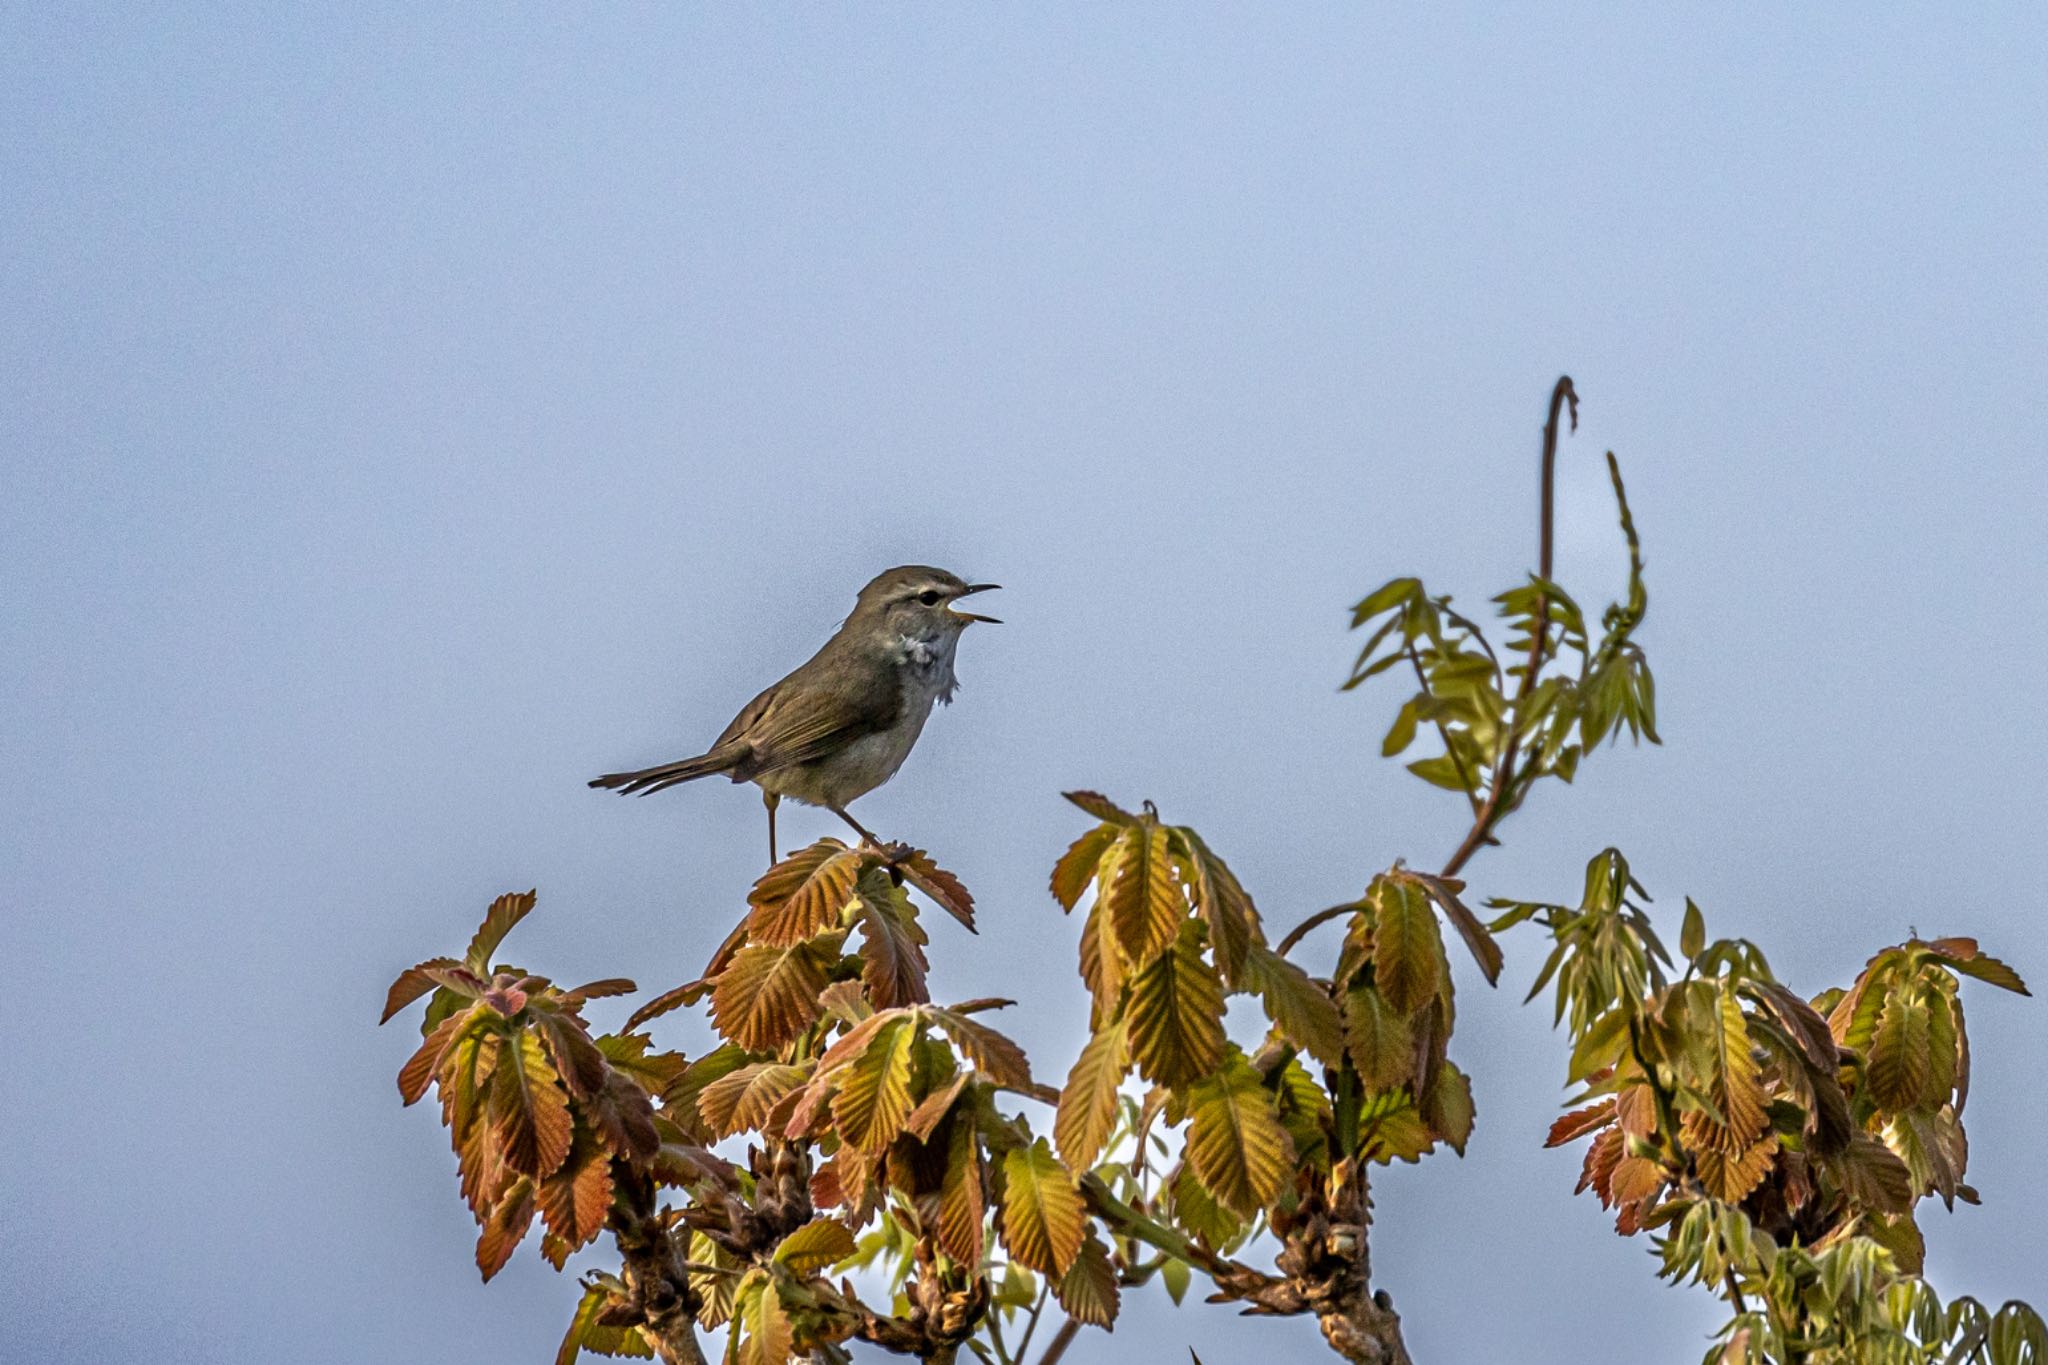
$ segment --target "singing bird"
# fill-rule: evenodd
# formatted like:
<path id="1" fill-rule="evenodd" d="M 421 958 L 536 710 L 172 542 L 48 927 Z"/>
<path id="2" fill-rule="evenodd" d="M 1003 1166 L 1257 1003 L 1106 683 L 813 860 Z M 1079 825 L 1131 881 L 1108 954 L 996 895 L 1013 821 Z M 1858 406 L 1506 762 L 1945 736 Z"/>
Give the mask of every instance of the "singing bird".
<path id="1" fill-rule="evenodd" d="M 776 860 L 775 814 L 782 796 L 832 810 L 870 844 L 880 844 L 846 809 L 851 802 L 889 780 L 907 758 L 936 702 L 950 702 L 957 684 L 953 661 L 960 636 L 970 622 L 1000 623 L 994 618 L 954 609 L 959 599 L 1000 586 L 969 583 L 942 569 L 910 564 L 885 571 L 862 588 L 852 614 L 811 659 L 762 692 L 737 715 L 706 753 L 663 765 L 597 777 L 589 785 L 642 795 L 716 773 L 760 786 L 768 812 L 771 866 Z"/>

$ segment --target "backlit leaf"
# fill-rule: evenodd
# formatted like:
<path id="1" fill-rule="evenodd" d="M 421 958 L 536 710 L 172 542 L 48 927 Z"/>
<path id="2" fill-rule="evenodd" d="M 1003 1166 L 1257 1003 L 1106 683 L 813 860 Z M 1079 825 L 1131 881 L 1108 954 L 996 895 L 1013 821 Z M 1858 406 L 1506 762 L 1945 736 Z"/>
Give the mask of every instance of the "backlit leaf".
<path id="1" fill-rule="evenodd" d="M 881 870 L 874 869 L 860 877 L 857 918 L 862 937 L 863 982 L 874 1005 L 887 1008 L 929 1001 L 926 979 L 928 964 L 923 948 L 927 940 L 906 895 Z"/>
<path id="2" fill-rule="evenodd" d="M 1559 1146 L 1605 1127 L 1616 1119 L 1616 1101 L 1612 1098 L 1606 1098 L 1593 1105 L 1565 1114 L 1554 1122 L 1544 1144 L 1546 1148 Z"/>
<path id="3" fill-rule="evenodd" d="M 1005 1154 L 1002 1211 L 1002 1240 L 1012 1255 L 1027 1267 L 1051 1276 L 1063 1276 L 1078 1256 L 1087 1220 L 1079 1188 L 1042 1137 L 1028 1147 L 1018 1147 Z"/>
<path id="4" fill-rule="evenodd" d="M 1246 1229 L 1246 1222 L 1220 1203 L 1197 1179 L 1191 1167 L 1183 1164 L 1172 1185 L 1174 1219 L 1177 1224 L 1195 1237 L 1197 1241 L 1212 1251 L 1226 1252 L 1240 1240 Z"/>
<path id="5" fill-rule="evenodd" d="M 1718 1025 L 1710 1041 L 1715 1072 L 1712 1087 L 1712 1095 L 1724 1121 L 1716 1148 L 1725 1155 L 1746 1159 L 1766 1125 L 1764 1098 L 1745 1017 L 1733 989 L 1725 988 L 1718 993 Z M 1739 1165 L 1738 1175 L 1748 1168 Z"/>
<path id="6" fill-rule="evenodd" d="M 1214 853 L 1193 829 L 1182 827 L 1170 832 L 1188 851 L 1193 873 L 1192 885 L 1196 907 L 1207 923 L 1215 961 L 1224 982 L 1238 986 L 1247 954 L 1262 941 L 1259 917 L 1251 898 L 1223 860 Z"/>
<path id="7" fill-rule="evenodd" d="M 1185 916 L 1186 902 L 1173 876 L 1166 829 L 1155 824 L 1126 829 L 1120 841 L 1120 855 L 1102 897 L 1114 941 L 1128 964 L 1141 969 L 1170 947 Z"/>
<path id="8" fill-rule="evenodd" d="M 1223 1054 L 1223 993 L 1215 970 L 1201 956 L 1192 924 L 1173 945 L 1134 977 L 1130 985 L 1126 1016 L 1131 1051 L 1145 1079 L 1176 1090 L 1211 1072 L 1220 1062 Z"/>
<path id="9" fill-rule="evenodd" d="M 720 1035 L 751 1051 L 772 1053 L 804 1031 L 818 1017 L 820 994 L 826 983 L 817 953 L 808 943 L 783 946 L 753 945 L 741 950 L 716 981 L 713 994 L 712 1020 Z"/>
<path id="10" fill-rule="evenodd" d="M 1387 1090 L 1411 1080 L 1414 1063 L 1414 1037 L 1409 1019 L 1396 1010 L 1373 985 L 1354 985 L 1345 994 L 1344 1027 L 1345 1048 L 1367 1091 Z"/>
<path id="11" fill-rule="evenodd" d="M 984 1211 L 983 1170 L 971 1123 L 954 1123 L 948 1147 L 948 1163 L 941 1189 L 936 1233 L 940 1245 L 955 1262 L 968 1267 L 978 1267 L 984 1248 Z"/>
<path id="12" fill-rule="evenodd" d="M 1475 1108 L 1469 1078 L 1452 1063 L 1445 1061 L 1440 1066 L 1435 1084 L 1425 1091 L 1421 1110 L 1424 1121 L 1435 1136 L 1462 1156 L 1475 1122 Z"/>
<path id="13" fill-rule="evenodd" d="M 777 1104 L 809 1079 L 810 1067 L 762 1062 L 744 1066 L 707 1084 L 697 1096 L 696 1107 L 714 1137 L 721 1138 L 761 1128 Z"/>
<path id="14" fill-rule="evenodd" d="M 1138 817 L 1117 806 L 1099 793 L 1085 790 L 1063 792 L 1064 798 L 1101 821 L 1117 825 L 1131 825 L 1137 823 Z"/>
<path id="15" fill-rule="evenodd" d="M 1435 911 L 1421 884 L 1410 879 L 1384 875 L 1376 878 L 1369 894 L 1375 913 L 1373 941 L 1373 964 L 1377 989 L 1398 1013 L 1413 1014 L 1436 997 L 1444 982 L 1444 951 Z"/>
<path id="16" fill-rule="evenodd" d="M 1117 1315 L 1120 1300 L 1117 1275 L 1106 1248 L 1099 1238 L 1091 1234 L 1082 1243 L 1080 1250 L 1065 1275 L 1052 1283 L 1054 1296 L 1069 1318 L 1085 1325 L 1110 1328 Z"/>
<path id="17" fill-rule="evenodd" d="M 747 898 L 753 907 L 747 922 L 747 936 L 751 943 L 784 946 L 800 943 L 838 925 L 863 867 L 873 860 L 867 849 L 851 849 L 829 837 L 800 850 L 762 875 Z"/>
<path id="18" fill-rule="evenodd" d="M 788 1266 L 797 1275 L 806 1276 L 838 1263 L 855 1254 L 855 1239 L 844 1224 L 832 1218 L 818 1218 L 789 1234 L 776 1248 L 772 1259 Z"/>
<path id="19" fill-rule="evenodd" d="M 1033 1083 L 1027 1058 L 1020 1047 L 1005 1035 L 971 1018 L 946 1009 L 931 1010 L 931 1017 L 973 1066 L 998 1085 L 1015 1090 L 1028 1090 Z"/>
<path id="20" fill-rule="evenodd" d="M 451 1015 L 435 1028 L 401 1070 L 398 1077 L 398 1085 L 403 1103 L 409 1106 L 421 1098 L 432 1081 L 457 1032 L 471 1022 L 472 1014 L 466 1012 Z"/>
<path id="21" fill-rule="evenodd" d="M 839 1087 L 831 1103 L 836 1128 L 844 1140 L 863 1151 L 879 1152 L 900 1133 L 914 1106 L 910 1086 L 912 1046 L 916 1036 L 916 1024 L 912 1018 L 876 1016 L 882 1023 L 857 1059 L 846 1065 L 840 1073 Z"/>
<path id="22" fill-rule="evenodd" d="M 1054 867 L 1050 883 L 1051 893 L 1065 911 L 1071 912 L 1096 876 L 1103 853 L 1114 843 L 1120 832 L 1120 827 L 1113 824 L 1099 824 L 1074 842 Z"/>
<path id="23" fill-rule="evenodd" d="M 395 980 L 388 993 L 385 1007 L 379 1021 L 381 1026 L 415 1000 L 436 988 L 444 978 L 442 974 L 451 969 L 463 968 L 463 964 L 452 958 L 438 957 L 415 965 L 405 971 Z"/>
<path id="24" fill-rule="evenodd" d="M 1882 1108 L 1894 1111 L 1917 1107 L 1929 1102 L 1933 1067 L 1931 1027 L 1927 1004 L 1904 988 L 1892 991 L 1883 1005 L 1869 1051 L 1867 1072 L 1873 1097 Z"/>
<path id="25" fill-rule="evenodd" d="M 1061 1092 L 1054 1131 L 1058 1149 L 1071 1170 L 1086 1171 L 1094 1166 L 1116 1118 L 1119 1085 L 1127 1065 L 1125 1025 L 1121 1021 L 1108 1025 L 1084 1046 Z"/>
<path id="26" fill-rule="evenodd" d="M 1411 872 L 1410 876 L 1421 884 L 1462 938 L 1489 985 L 1496 985 L 1503 966 L 1502 951 L 1490 931 L 1457 895 L 1464 885 L 1456 880 Z"/>
<path id="27" fill-rule="evenodd" d="M 2022 995 L 2029 995 L 2030 991 L 2016 971 L 2003 962 L 1979 951 L 1975 940 L 1964 938 L 1934 940 L 1928 947 L 1945 960 L 1945 964 L 1953 970 Z"/>
<path id="28" fill-rule="evenodd" d="M 787 1365 L 793 1354 L 794 1331 L 773 1279 L 763 1278 L 750 1286 L 743 1282 L 735 1314 L 735 1330 L 738 1335 L 737 1365 Z"/>
<path id="29" fill-rule="evenodd" d="M 491 958 L 509 931 L 535 907 L 537 891 L 531 890 L 525 893 L 508 893 L 497 898 L 488 909 L 485 918 L 474 936 L 465 954 L 465 963 L 471 971 L 482 978 L 491 975 Z"/>
<path id="30" fill-rule="evenodd" d="M 573 1365 L 580 1351 L 614 1357 L 651 1358 L 656 1353 L 637 1328 L 611 1326 L 600 1321 L 600 1315 L 615 1301 L 606 1289 L 594 1285 L 585 1291 L 556 1357 L 555 1365 Z"/>
<path id="31" fill-rule="evenodd" d="M 975 930 L 973 899 L 962 882 L 950 872 L 940 868 L 922 850 L 912 850 L 909 854 L 899 858 L 896 865 L 906 879 L 928 898 L 952 916 L 971 932 Z"/>
<path id="32" fill-rule="evenodd" d="M 586 1245 L 602 1231 L 612 1202 L 612 1183 L 609 1153 L 586 1128 L 578 1130 L 569 1156 L 557 1170 L 539 1182 L 535 1193 L 539 1210 L 549 1229 L 572 1249 Z"/>
<path id="33" fill-rule="evenodd" d="M 1186 1146 L 1188 1159 L 1203 1185 L 1224 1205 L 1247 1218 L 1270 1203 L 1293 1170 L 1294 1145 L 1277 1118 L 1271 1095 L 1242 1056 L 1233 1052 L 1220 1070 L 1190 1086 L 1188 1096 L 1190 1123 Z"/>
<path id="34" fill-rule="evenodd" d="M 532 1180 L 522 1176 L 514 1180 L 484 1218 L 476 1250 L 476 1262 L 485 1281 L 490 1280 L 506 1263 L 531 1226 L 536 1210 Z"/>
<path id="35" fill-rule="evenodd" d="M 519 1031 L 507 1040 L 490 1085 L 489 1120 L 501 1140 L 504 1162 L 512 1169 L 537 1179 L 554 1171 L 567 1155 L 573 1129 L 566 1096 L 538 1038 L 531 1032 Z"/>
<path id="36" fill-rule="evenodd" d="M 1260 994 L 1269 1017 L 1287 1040 L 1329 1066 L 1338 1065 L 1344 1049 L 1343 1020 L 1327 989 L 1301 968 L 1260 944 L 1249 944 L 1242 961 L 1242 983 Z"/>
<path id="37" fill-rule="evenodd" d="M 1693 1152 L 1695 1168 L 1703 1187 L 1716 1198 L 1728 1203 L 1738 1203 L 1767 1176 L 1775 1160 L 1779 1144 L 1775 1133 L 1768 1133 L 1746 1148 L 1732 1154 L 1708 1147 Z"/>

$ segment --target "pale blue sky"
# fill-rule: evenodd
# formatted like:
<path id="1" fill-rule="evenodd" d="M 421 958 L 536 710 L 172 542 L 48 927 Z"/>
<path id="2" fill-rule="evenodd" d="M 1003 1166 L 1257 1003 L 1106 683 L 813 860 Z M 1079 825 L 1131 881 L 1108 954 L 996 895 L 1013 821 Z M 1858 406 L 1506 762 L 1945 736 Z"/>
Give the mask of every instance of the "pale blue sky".
<path id="1" fill-rule="evenodd" d="M 718 783 L 627 803 L 584 790 L 592 773 L 684 752 L 821 640 L 878 567 L 921 560 L 1004 583 L 1001 627 L 965 641 L 962 696 L 863 815 L 936 851 L 981 897 L 983 934 L 931 926 L 940 996 L 1022 995 L 1010 1025 L 1055 1079 L 1079 1047 L 1083 997 L 1044 871 L 1084 822 L 1055 792 L 1084 783 L 1199 825 L 1278 924 L 1351 893 L 1395 857 L 1439 861 L 1461 832 L 1458 804 L 1375 758 L 1394 694 L 1342 695 L 1348 603 L 1400 571 L 1479 603 L 1530 564 L 1536 427 L 1556 373 L 1578 378 L 1585 426 L 1562 456 L 1559 575 L 1601 601 L 1622 582 L 1599 453 L 1621 453 L 1647 546 L 1665 748 L 1602 754 L 1571 791 L 1547 792 L 1471 870 L 1478 893 L 1572 897 L 1586 857 L 1617 842 L 1674 920 L 1687 893 L 1811 992 L 1909 931 L 1975 933 L 2038 982 L 2048 976 L 2041 926 L 2048 427 L 2048 25 L 2039 6 L 924 8 L 101 7 L 6 3 L 0 23 L 0 956 L 10 1063 L 0 1305 L 10 1362 L 548 1359 L 577 1291 L 529 1250 L 483 1287 L 435 1114 L 398 1108 L 391 1080 L 410 1034 L 371 1025 L 395 969 L 459 945 L 496 891 L 540 886 L 518 956 L 559 976 L 685 980 L 721 934 L 761 856 L 758 802 Z M 1520 994 L 1541 951 L 1516 936 L 1501 992 L 1463 973 L 1457 1056 L 1476 1076 L 1480 1126 L 1470 1151 L 1381 1177 L 1374 1258 L 1421 1362 L 1692 1360 L 1716 1312 L 1571 1191 L 1577 1156 L 1540 1151 L 1566 1049 Z M 1973 987 L 1972 1176 L 1987 1205 L 1925 1218 L 1941 1289 L 2048 1300 L 2040 1072 L 2048 1010 Z M 1313 1326 L 1166 1310 L 1154 1289 L 1073 1361 L 1318 1359 Z"/>

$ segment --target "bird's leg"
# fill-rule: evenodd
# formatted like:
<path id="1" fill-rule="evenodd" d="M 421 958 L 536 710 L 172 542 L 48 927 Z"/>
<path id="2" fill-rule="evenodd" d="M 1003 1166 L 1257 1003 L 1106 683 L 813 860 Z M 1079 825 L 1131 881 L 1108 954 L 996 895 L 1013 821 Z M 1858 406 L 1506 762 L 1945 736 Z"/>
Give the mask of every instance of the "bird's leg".
<path id="1" fill-rule="evenodd" d="M 771 869 L 779 862 L 776 834 L 776 816 L 780 798 L 778 793 L 763 791 L 764 804 L 767 811 Z"/>
<path id="2" fill-rule="evenodd" d="M 864 842 L 877 848 L 882 847 L 881 841 L 864 827 L 842 807 L 834 805 L 827 807 L 848 824 L 861 837 Z"/>

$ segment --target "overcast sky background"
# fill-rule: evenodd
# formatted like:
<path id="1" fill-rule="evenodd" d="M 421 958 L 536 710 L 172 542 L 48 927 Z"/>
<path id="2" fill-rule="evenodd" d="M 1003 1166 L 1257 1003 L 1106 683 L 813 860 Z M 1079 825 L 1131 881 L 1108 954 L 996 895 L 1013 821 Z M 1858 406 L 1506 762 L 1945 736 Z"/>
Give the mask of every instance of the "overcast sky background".
<path id="1" fill-rule="evenodd" d="M 1672 933 L 1687 893 L 1811 993 L 1909 932 L 1972 933 L 2041 982 L 2048 400 L 2048 23 L 2040 6 L 1450 8 L 972 9 L 55 6 L 0 5 L 0 924 L 8 1057 L 0 1305 L 10 1362 L 550 1359 L 578 1290 L 528 1249 L 484 1287 L 437 1114 L 395 1098 L 414 1022 L 373 1026 L 392 974 L 462 943 L 496 892 L 540 887 L 513 955 L 563 980 L 629 973 L 654 990 L 691 977 L 732 919 L 763 852 L 755 794 L 710 783 L 631 803 L 585 790 L 589 775 L 694 752 L 760 687 L 809 655 L 880 567 L 926 561 L 1003 584 L 996 627 L 964 641 L 961 694 L 864 819 L 935 850 L 979 895 L 982 934 L 931 922 L 936 994 L 1021 996 L 1007 1021 L 1047 1077 L 1064 1076 L 1086 1023 L 1073 935 L 1043 889 L 1049 863 L 1088 822 L 1056 793 L 1086 784 L 1200 827 L 1282 927 L 1401 857 L 1436 864 L 1462 833 L 1459 804 L 1376 757 L 1398 688 L 1343 695 L 1349 603 L 1404 571 L 1476 605 L 1531 567 L 1541 405 L 1561 370 L 1578 380 L 1585 420 L 1561 455 L 1559 576 L 1589 603 L 1619 591 L 1625 567 L 1599 456 L 1619 452 L 1646 543 L 1664 748 L 1606 752 L 1520 815 L 1470 871 L 1477 893 L 1575 899 L 1585 859 L 1611 842 L 1628 852 Z M 1461 961 L 1457 1058 L 1475 1075 L 1480 1123 L 1470 1150 L 1380 1176 L 1374 1260 L 1420 1362 L 1693 1360 L 1720 1313 L 1572 1191 L 1578 1152 L 1542 1152 L 1567 1050 L 1523 994 L 1542 947 L 1518 933 L 1498 993 Z M 1932 1277 L 1945 1293 L 2048 1298 L 2040 1068 L 2048 1009 L 1971 985 L 1973 1210 L 1924 1206 Z M 1324 1359 L 1313 1325 L 1169 1309 L 1156 1285 L 1074 1361 Z M 787 839 L 837 832 L 829 815 L 796 811 Z M 663 1041 L 697 1051 L 702 1026 L 674 1018 Z"/>

